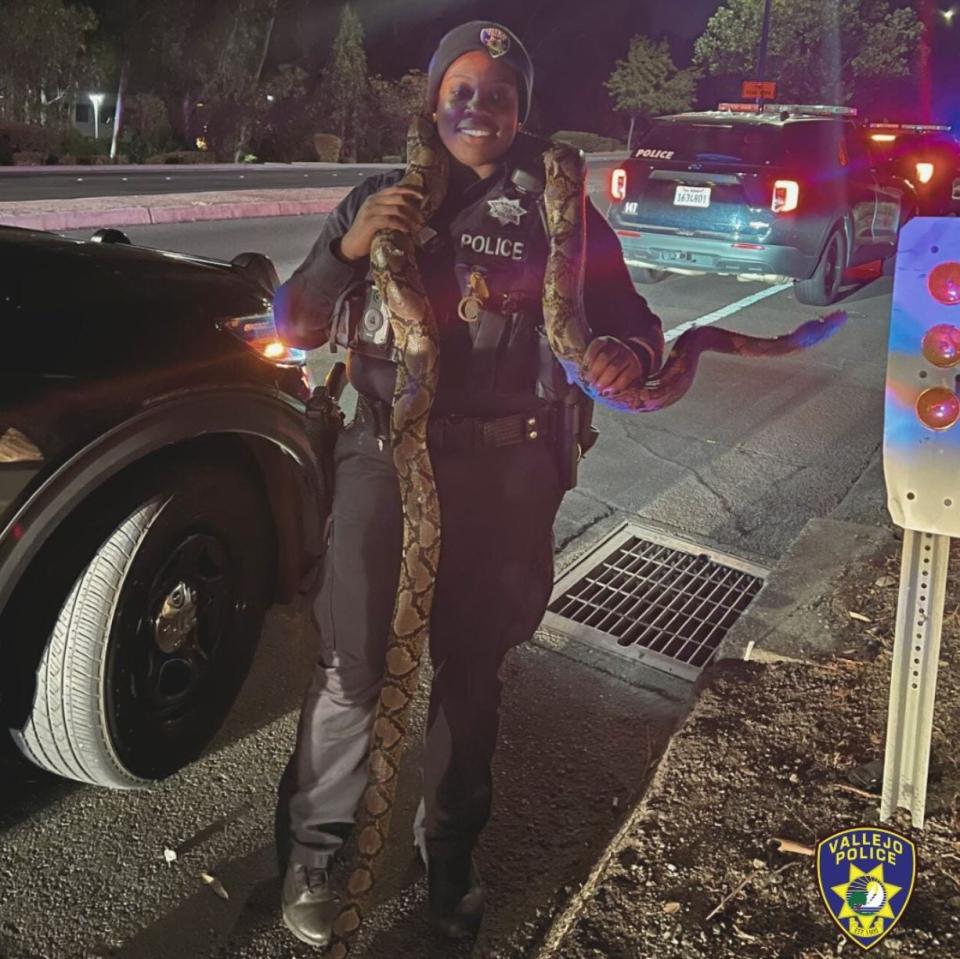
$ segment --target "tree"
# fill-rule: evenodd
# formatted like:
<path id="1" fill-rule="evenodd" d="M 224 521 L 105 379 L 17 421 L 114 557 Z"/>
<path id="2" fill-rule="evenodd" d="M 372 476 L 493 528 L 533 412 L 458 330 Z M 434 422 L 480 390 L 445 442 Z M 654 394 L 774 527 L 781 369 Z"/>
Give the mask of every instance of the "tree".
<path id="1" fill-rule="evenodd" d="M 626 60 L 616 61 L 615 69 L 604 85 L 608 90 L 617 111 L 628 113 L 631 119 L 628 137 L 628 149 L 632 142 L 634 124 L 638 115 L 647 116 L 686 111 L 692 103 L 697 75 L 693 69 L 679 70 L 674 66 L 666 40 L 654 41 L 642 35 L 636 35 L 631 40 Z"/>
<path id="2" fill-rule="evenodd" d="M 360 109 L 366 94 L 367 82 L 367 69 L 363 27 L 348 3 L 341 14 L 338 31 L 333 44 L 330 65 L 324 70 L 321 94 L 327 105 L 334 132 L 339 135 L 343 143 L 343 157 L 355 158 Z"/>
<path id="3" fill-rule="evenodd" d="M 923 29 L 913 8 L 895 7 L 887 0 L 837 0 L 829 5 L 800 3 L 795 0 L 773 0 L 768 53 L 768 78 L 778 81 L 778 99 L 790 102 L 849 102 L 856 94 L 889 80 L 909 76 Z M 728 0 L 709 20 L 704 34 L 696 41 L 694 63 L 713 76 L 739 80 L 754 78 L 763 14 L 763 0 Z"/>
<path id="4" fill-rule="evenodd" d="M 131 40 L 131 86 L 142 91 L 153 91 L 166 100 L 172 126 L 181 141 L 191 146 L 198 133 L 203 135 L 220 159 L 231 160 L 244 152 L 263 91 L 262 76 L 275 20 L 279 0 L 169 0 L 133 4 L 144 9 Z"/>
<path id="5" fill-rule="evenodd" d="M 52 106 L 56 123 L 64 122 L 71 104 L 69 96 L 78 86 L 84 66 L 83 57 L 97 25 L 96 17 L 90 8 L 82 4 L 67 5 L 60 0 L 6 0 L 2 16 L 3 27 L 0 33 L 0 119 L 47 124 Z"/>
<path id="6" fill-rule="evenodd" d="M 395 81 L 387 80 L 378 74 L 368 80 L 368 102 L 364 112 L 367 122 L 363 123 L 363 154 L 370 159 L 377 159 L 386 155 L 405 156 L 406 137 L 410 119 L 413 114 L 424 111 L 428 78 L 421 70 L 411 70 Z"/>

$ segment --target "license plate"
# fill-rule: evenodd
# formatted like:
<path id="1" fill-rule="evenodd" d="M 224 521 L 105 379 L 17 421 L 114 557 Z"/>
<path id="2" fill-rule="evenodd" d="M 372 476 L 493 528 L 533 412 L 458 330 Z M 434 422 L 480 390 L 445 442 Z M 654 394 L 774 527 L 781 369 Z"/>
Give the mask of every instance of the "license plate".
<path id="1" fill-rule="evenodd" d="M 674 205 L 705 208 L 709 206 L 710 201 L 711 187 L 692 187 L 681 185 L 677 185 L 674 199 Z"/>

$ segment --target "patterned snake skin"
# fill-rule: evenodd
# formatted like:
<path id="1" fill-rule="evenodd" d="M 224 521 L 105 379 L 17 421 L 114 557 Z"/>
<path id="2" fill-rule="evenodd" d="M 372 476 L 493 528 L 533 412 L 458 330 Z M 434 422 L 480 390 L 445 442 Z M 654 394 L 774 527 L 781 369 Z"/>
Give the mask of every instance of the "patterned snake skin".
<path id="1" fill-rule="evenodd" d="M 436 322 L 416 265 L 414 241 L 409 235 L 393 230 L 377 233 L 370 253 L 375 282 L 387 309 L 400 354 L 391 420 L 392 451 L 400 486 L 403 518 L 403 554 L 386 659 L 385 675 L 374 724 L 367 785 L 358 812 L 358 848 L 347 883 L 347 900 L 335 920 L 331 956 L 345 959 L 362 920 L 364 906 L 375 883 L 377 864 L 386 844 L 405 739 L 408 709 L 416 692 L 420 663 L 427 639 L 441 534 L 439 503 L 427 446 L 427 423 L 438 383 L 438 335 Z M 545 275 L 543 307 L 549 343 L 571 380 L 589 391 L 580 373 L 589 335 L 581 304 L 584 263 L 584 165 L 578 150 L 555 144 L 544 153 L 547 183 L 545 197 L 550 235 L 550 251 Z M 681 335 L 668 361 L 652 380 L 615 398 L 619 408 L 636 411 L 658 410 L 680 398 L 692 382 L 699 353 L 707 349 L 753 356 L 785 354 L 820 341 L 840 326 L 846 317 L 839 313 L 804 324 L 791 335 L 768 340 L 703 326 Z M 415 116 L 408 134 L 408 168 L 400 183 L 424 188 L 423 210 L 427 219 L 439 208 L 446 191 L 449 158 L 429 118 Z"/>

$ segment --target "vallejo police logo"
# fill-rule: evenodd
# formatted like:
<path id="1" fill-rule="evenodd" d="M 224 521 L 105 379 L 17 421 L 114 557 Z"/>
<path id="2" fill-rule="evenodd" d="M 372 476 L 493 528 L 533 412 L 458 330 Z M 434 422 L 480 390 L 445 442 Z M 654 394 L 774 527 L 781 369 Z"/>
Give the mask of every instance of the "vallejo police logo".
<path id="1" fill-rule="evenodd" d="M 483 28 L 480 33 L 480 41 L 487 49 L 492 58 L 497 58 L 506 54 L 510 48 L 510 38 L 504 30 L 493 27 L 488 28 Z"/>
<path id="2" fill-rule="evenodd" d="M 914 844 L 907 838 L 883 828 L 862 826 L 841 831 L 819 842 L 817 848 L 817 875 L 821 895 L 832 917 L 845 934 L 865 950 L 873 947 L 890 932 L 902 916 L 913 890 L 916 872 L 916 853 Z"/>

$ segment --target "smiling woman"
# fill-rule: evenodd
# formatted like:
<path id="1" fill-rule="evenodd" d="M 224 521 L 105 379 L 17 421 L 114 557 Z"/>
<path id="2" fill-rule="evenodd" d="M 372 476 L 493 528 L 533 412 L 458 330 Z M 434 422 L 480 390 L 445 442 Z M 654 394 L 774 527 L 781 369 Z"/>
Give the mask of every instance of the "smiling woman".
<path id="1" fill-rule="evenodd" d="M 492 174 L 500 157 L 512 144 L 519 127 L 519 106 L 518 77 L 514 68 L 501 61 L 493 61 L 484 53 L 473 51 L 460 56 L 445 73 L 440 87 L 436 114 L 438 131 L 443 142 L 454 158 L 483 178 Z"/>

